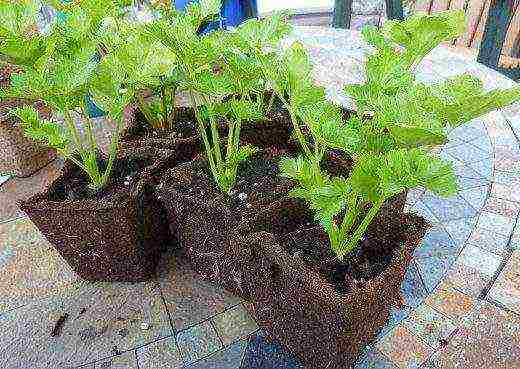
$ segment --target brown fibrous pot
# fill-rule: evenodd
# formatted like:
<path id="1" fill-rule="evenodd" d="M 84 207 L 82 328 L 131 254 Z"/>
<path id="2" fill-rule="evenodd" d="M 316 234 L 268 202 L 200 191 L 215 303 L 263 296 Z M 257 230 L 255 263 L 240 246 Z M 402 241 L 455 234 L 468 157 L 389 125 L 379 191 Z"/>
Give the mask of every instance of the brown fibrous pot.
<path id="1" fill-rule="evenodd" d="M 107 281 L 136 282 L 152 278 L 161 252 L 171 240 L 163 206 L 155 198 L 149 172 L 158 164 L 151 153 L 142 157 L 142 152 L 119 156 L 115 163 L 114 176 L 117 180 L 107 187 L 109 192 L 89 198 L 71 198 L 68 186 L 85 181 L 84 175 L 69 161 L 65 162 L 61 175 L 43 192 L 21 202 L 20 207 L 65 260 L 81 278 L 92 281 Z M 129 168 L 135 170 L 129 177 Z"/>
<path id="2" fill-rule="evenodd" d="M 28 177 L 55 159 L 56 155 L 55 151 L 25 136 L 19 121 L 17 118 L 9 114 L 9 110 L 25 105 L 32 104 L 39 112 L 42 117 L 48 118 L 50 114 L 49 110 L 39 102 L 33 103 L 19 99 L 9 99 L 0 102 L 0 174 L 7 174 L 19 177 Z M 17 69 L 5 67 L 0 72 L 0 87 L 7 87 L 10 82 L 10 74 L 17 72 Z"/>
<path id="3" fill-rule="evenodd" d="M 390 259 L 380 272 L 368 279 L 357 279 L 352 272 L 345 273 L 344 290 L 340 291 L 316 268 L 309 265 L 305 258 L 297 253 L 291 253 L 282 245 L 281 238 L 267 232 L 258 232 L 243 238 L 241 242 L 242 257 L 239 263 L 243 271 L 242 278 L 244 287 L 252 301 L 250 305 L 251 314 L 260 327 L 296 356 L 307 369 L 345 369 L 353 367 L 363 349 L 375 341 L 378 334 L 388 320 L 391 309 L 401 302 L 401 285 L 415 249 L 422 239 L 426 226 L 423 220 L 414 216 L 401 216 L 402 235 Z M 307 237 L 315 240 L 315 252 L 326 260 L 332 257 L 328 243 L 318 241 L 316 229 L 286 235 L 297 245 Z"/>

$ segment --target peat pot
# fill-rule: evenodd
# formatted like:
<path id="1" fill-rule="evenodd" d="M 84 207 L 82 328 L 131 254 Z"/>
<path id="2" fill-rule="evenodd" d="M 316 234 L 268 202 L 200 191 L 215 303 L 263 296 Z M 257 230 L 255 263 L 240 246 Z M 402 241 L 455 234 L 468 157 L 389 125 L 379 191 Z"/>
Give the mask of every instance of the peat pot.
<path id="1" fill-rule="evenodd" d="M 397 237 L 389 235 L 394 246 L 385 253 L 382 248 L 370 248 L 371 241 L 367 241 L 366 249 L 360 248 L 351 259 L 341 262 L 334 258 L 325 233 L 318 227 L 296 227 L 294 223 L 286 220 L 276 231 L 254 233 L 242 239 L 240 248 L 245 256 L 240 260 L 242 271 L 242 282 L 251 299 L 250 309 L 253 317 L 260 327 L 296 356 L 307 369 L 346 369 L 352 367 L 365 347 L 373 342 L 389 318 L 391 308 L 401 302 L 401 284 L 415 248 L 420 243 L 427 225 L 421 218 L 402 213 L 399 217 L 401 230 Z M 271 219 L 276 220 L 279 215 L 271 212 Z M 371 229 L 378 228 L 375 223 Z"/>
<path id="2" fill-rule="evenodd" d="M 55 151 L 24 136 L 23 130 L 20 126 L 19 120 L 15 117 L 9 114 L 9 110 L 21 106 L 28 104 L 28 103 L 18 99 L 8 99 L 0 102 L 0 174 L 4 174 L 13 175 L 19 177 L 28 177 L 55 159 L 56 156 Z M 0 73 L 0 87 L 7 87 L 11 70 L 4 68 Z M 41 115 L 48 116 L 48 112 L 41 103 L 35 103 L 34 105 L 39 111 Z"/>
<path id="3" fill-rule="evenodd" d="M 86 184 L 85 176 L 70 162 L 66 161 L 61 175 L 43 192 L 21 202 L 20 207 L 77 274 L 84 279 L 92 281 L 110 281 L 133 282 L 142 281 L 153 277 L 161 251 L 171 240 L 164 211 L 161 205 L 155 198 L 149 173 L 158 164 L 151 154 L 146 157 L 134 155 L 120 155 L 115 163 L 112 182 L 103 190 L 97 193 L 91 193 Z"/>

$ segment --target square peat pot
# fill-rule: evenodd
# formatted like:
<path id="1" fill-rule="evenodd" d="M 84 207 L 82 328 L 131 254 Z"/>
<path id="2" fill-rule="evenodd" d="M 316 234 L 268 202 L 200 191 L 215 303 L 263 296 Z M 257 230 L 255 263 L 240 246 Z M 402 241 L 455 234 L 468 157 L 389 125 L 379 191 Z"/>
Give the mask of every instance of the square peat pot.
<path id="1" fill-rule="evenodd" d="M 21 202 L 20 207 L 65 260 L 81 278 L 92 281 L 105 281 L 136 282 L 146 280 L 154 276 L 156 266 L 162 250 L 171 240 L 164 211 L 161 204 L 155 199 L 149 173 L 154 166 L 158 165 L 156 159 L 131 156 L 117 158 L 113 173 L 114 182 L 106 190 L 93 196 L 76 195 L 83 187 L 77 185 L 85 182 L 85 178 L 73 164 L 67 161 L 60 176 L 43 192 Z"/>
<path id="2" fill-rule="evenodd" d="M 26 137 L 21 127 L 17 118 L 9 115 L 2 116 L 2 109 L 0 106 L 0 173 L 13 175 L 19 177 L 28 177 L 55 159 L 56 155 L 55 151 Z M 22 105 L 20 103 L 13 103 L 13 107 Z"/>
<path id="3" fill-rule="evenodd" d="M 287 250 L 272 233 L 258 232 L 242 240 L 242 247 L 249 247 L 250 259 L 242 261 L 244 285 L 253 302 L 250 306 L 251 314 L 259 326 L 298 358 L 306 369 L 343 369 L 352 368 L 365 348 L 375 341 L 378 334 L 389 319 L 391 308 L 401 302 L 401 285 L 415 249 L 424 233 L 423 224 L 412 222 L 408 227 L 412 236 L 404 236 L 385 267 L 381 272 L 369 279 L 354 279 L 347 272 L 345 278 L 346 290 L 339 290 L 315 267 L 310 267 L 302 256 Z M 315 248 L 330 247 L 323 243 L 317 243 Z M 330 250 L 320 250 L 317 252 L 325 255 Z M 296 238 L 292 242 L 297 244 L 301 241 Z"/>

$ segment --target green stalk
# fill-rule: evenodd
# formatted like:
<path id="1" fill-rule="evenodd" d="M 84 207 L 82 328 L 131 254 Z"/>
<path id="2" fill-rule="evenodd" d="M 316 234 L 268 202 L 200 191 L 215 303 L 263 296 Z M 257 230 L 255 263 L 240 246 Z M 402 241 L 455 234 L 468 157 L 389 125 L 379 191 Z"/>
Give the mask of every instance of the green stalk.
<path id="1" fill-rule="evenodd" d="M 108 162 L 103 175 L 101 179 L 101 185 L 104 186 L 108 183 L 108 180 L 112 172 L 113 165 L 117 154 L 117 150 L 119 142 L 120 135 L 123 127 L 122 121 L 123 117 L 115 120 L 117 125 L 116 132 L 113 133 L 109 147 L 109 157 Z"/>
<path id="2" fill-rule="evenodd" d="M 175 103 L 177 91 L 177 85 L 174 84 L 171 88 L 170 92 L 171 100 L 171 110 L 169 115 L 168 113 L 168 123 L 169 129 L 172 129 L 176 118 Z"/>
<path id="3" fill-rule="evenodd" d="M 68 110 L 67 109 L 64 113 L 64 119 L 73 140 L 81 156 L 83 157 L 85 153 L 85 151 L 82 144 L 80 135 L 74 122 Z"/>
<path id="4" fill-rule="evenodd" d="M 349 200 L 348 206 L 340 228 L 340 239 L 343 240 L 354 223 L 356 219 L 359 214 L 359 210 L 357 202 L 357 196 L 353 195 Z"/>
<path id="5" fill-rule="evenodd" d="M 166 101 L 166 88 L 164 85 L 163 79 L 161 77 L 161 101 L 162 115 L 163 119 L 160 123 L 160 129 L 163 130 L 169 129 L 168 124 L 168 111 Z"/>
<path id="6" fill-rule="evenodd" d="M 140 111 L 142 112 L 146 119 L 153 128 L 157 128 L 157 125 L 156 125 L 148 107 L 147 107 L 143 97 L 141 93 L 137 93 L 137 100 L 136 98 Z"/>
<path id="7" fill-rule="evenodd" d="M 376 203 L 375 202 L 368 212 L 364 218 L 362 222 L 357 228 L 346 247 L 345 254 L 353 250 L 359 241 L 366 231 L 367 227 L 369 226 L 373 219 L 378 213 L 385 200 L 386 199 L 382 196 Z"/>
<path id="8" fill-rule="evenodd" d="M 211 111 L 209 115 L 211 132 L 212 136 L 213 149 L 216 161 L 217 167 L 219 170 L 223 163 L 219 137 L 218 133 L 217 124 Z M 205 96 L 201 95 L 205 106 L 209 107 L 210 106 L 209 102 Z"/>
<path id="9" fill-rule="evenodd" d="M 208 156 L 208 161 L 212 172 L 215 178 L 218 178 L 218 174 L 216 166 L 214 160 L 212 152 L 213 151 L 209 142 L 205 127 L 201 117 L 200 118 L 200 113 L 192 90 L 189 90 L 190 99 L 195 113 L 198 126 L 199 132 L 202 138 L 204 144 L 205 150 Z"/>

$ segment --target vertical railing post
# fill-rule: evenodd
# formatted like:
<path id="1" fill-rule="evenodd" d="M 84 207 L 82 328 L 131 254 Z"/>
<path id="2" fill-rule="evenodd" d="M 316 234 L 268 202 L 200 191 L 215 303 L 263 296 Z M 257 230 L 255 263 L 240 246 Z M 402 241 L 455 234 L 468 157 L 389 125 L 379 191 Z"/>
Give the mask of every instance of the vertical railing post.
<path id="1" fill-rule="evenodd" d="M 346 29 L 350 28 L 351 19 L 352 13 L 352 4 L 353 0 L 335 0 L 334 10 L 333 17 L 333 28 L 342 28 Z"/>
<path id="2" fill-rule="evenodd" d="M 404 15 L 402 3 L 402 0 L 385 0 L 386 6 L 386 8 L 387 18 L 393 20 L 404 20 Z"/>
<path id="3" fill-rule="evenodd" d="M 491 2 L 487 18 L 483 37 L 479 49 L 477 61 L 493 69 L 498 69 L 498 64 L 509 25 L 513 14 L 514 0 L 491 0 Z"/>

